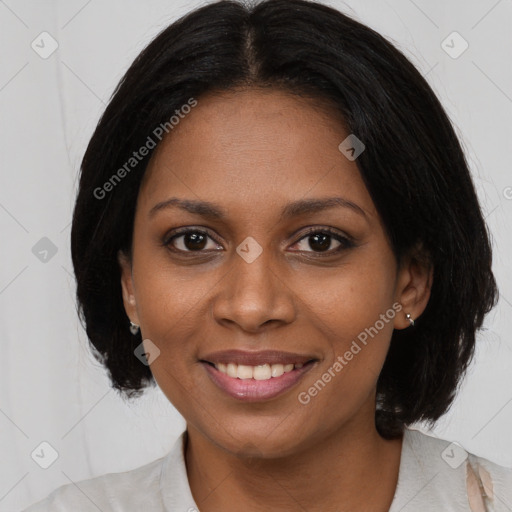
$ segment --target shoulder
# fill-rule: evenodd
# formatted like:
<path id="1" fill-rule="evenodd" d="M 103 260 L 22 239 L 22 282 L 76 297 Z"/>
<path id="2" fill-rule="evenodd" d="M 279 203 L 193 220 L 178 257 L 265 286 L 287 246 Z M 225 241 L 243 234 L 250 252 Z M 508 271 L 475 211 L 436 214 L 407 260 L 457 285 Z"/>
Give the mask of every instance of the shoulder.
<path id="1" fill-rule="evenodd" d="M 466 476 L 469 501 L 475 504 L 474 510 L 478 511 L 477 505 L 483 510 L 505 510 L 509 511 L 512 510 L 512 468 L 502 466 L 474 454 L 468 453 L 466 465 Z M 482 508 L 482 505 L 487 505 L 489 508 Z M 494 508 L 488 506 L 493 504 Z"/>
<path id="2" fill-rule="evenodd" d="M 455 510 L 465 510 L 469 512 L 505 511 L 512 510 L 512 468 L 505 467 L 465 450 L 460 444 L 432 436 L 415 429 L 405 429 L 399 478 L 398 499 L 408 499 L 419 504 L 428 502 L 432 505 L 453 504 Z"/>
<path id="3" fill-rule="evenodd" d="M 145 465 L 125 472 L 111 473 L 80 481 L 63 485 L 52 492 L 47 498 L 32 505 L 22 512 L 59 512 L 69 511 L 71 506 L 75 510 L 79 510 L 84 512 L 101 510 L 105 512 L 110 511 L 142 510 L 149 512 L 165 510 L 161 507 L 159 484 L 162 466 L 165 456 Z"/>

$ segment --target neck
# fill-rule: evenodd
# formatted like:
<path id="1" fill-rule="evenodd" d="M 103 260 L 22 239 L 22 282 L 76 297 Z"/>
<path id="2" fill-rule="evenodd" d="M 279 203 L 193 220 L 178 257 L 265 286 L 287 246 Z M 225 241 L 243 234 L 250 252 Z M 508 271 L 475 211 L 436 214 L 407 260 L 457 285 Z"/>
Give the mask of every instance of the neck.
<path id="1" fill-rule="evenodd" d="M 251 457 L 250 455 L 243 457 L 227 452 L 213 443 L 192 426 L 187 425 L 186 463 L 189 482 L 194 499 L 202 512 L 224 511 L 229 512 L 243 510 L 254 512 L 273 510 L 287 511 L 307 510 L 311 512 L 330 512 L 389 511 L 397 485 L 402 445 L 402 439 L 386 440 L 379 435 L 372 420 L 364 429 L 360 424 L 342 428 L 312 442 L 292 455 L 276 458 Z"/>

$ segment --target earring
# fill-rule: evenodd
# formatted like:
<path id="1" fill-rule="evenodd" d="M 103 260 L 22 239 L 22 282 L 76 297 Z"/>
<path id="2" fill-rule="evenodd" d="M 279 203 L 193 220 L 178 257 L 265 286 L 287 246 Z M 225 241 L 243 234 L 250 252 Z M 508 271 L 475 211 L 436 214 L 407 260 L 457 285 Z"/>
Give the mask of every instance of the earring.
<path id="1" fill-rule="evenodd" d="M 136 335 L 138 333 L 140 326 L 130 321 L 130 330 L 133 335 Z"/>
<path id="2" fill-rule="evenodd" d="M 414 326 L 415 322 L 414 321 L 409 313 L 406 313 L 406 317 L 408 321 L 409 319 L 410 325 L 410 326 Z"/>

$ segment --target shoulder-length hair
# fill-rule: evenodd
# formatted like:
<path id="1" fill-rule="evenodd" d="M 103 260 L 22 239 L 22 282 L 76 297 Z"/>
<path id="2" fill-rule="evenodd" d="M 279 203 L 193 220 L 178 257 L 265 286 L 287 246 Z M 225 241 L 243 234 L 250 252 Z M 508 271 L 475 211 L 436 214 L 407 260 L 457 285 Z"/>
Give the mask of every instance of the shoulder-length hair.
<path id="1" fill-rule="evenodd" d="M 388 354 L 377 384 L 376 428 L 384 438 L 400 436 L 404 426 L 423 419 L 432 424 L 450 407 L 459 384 L 474 354 L 476 332 L 497 300 L 497 288 L 491 268 L 492 255 L 488 233 L 463 151 L 448 117 L 426 80 L 402 53 L 377 32 L 328 6 L 304 0 L 267 0 L 252 6 L 232 1 L 221 1 L 196 9 L 166 28 L 140 53 L 121 80 L 97 126 L 84 155 L 71 232 L 71 250 L 77 285 L 77 309 L 96 357 L 107 368 L 113 387 L 129 398 L 140 395 L 147 384 L 155 384 L 151 371 L 134 356 L 134 350 L 141 341 L 140 335 L 131 334 L 122 299 L 117 251 L 131 252 L 134 213 L 139 188 L 154 147 L 129 170 L 126 165 L 136 150 L 146 144 L 159 125 L 170 131 L 169 121 L 183 105 L 209 91 L 231 90 L 241 86 L 277 88 L 332 104 L 333 114 L 341 115 L 348 129 L 364 142 L 365 150 L 355 161 L 382 221 L 398 263 L 414 247 L 421 246 L 435 273 L 428 305 L 412 329 L 394 330 Z M 122 174 L 122 180 L 113 181 L 113 176 Z"/>

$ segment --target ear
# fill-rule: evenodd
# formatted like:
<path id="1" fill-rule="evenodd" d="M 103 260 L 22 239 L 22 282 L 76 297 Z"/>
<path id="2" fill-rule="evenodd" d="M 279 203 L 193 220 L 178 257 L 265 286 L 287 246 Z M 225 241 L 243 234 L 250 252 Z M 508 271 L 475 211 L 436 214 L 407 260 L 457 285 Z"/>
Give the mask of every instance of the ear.
<path id="1" fill-rule="evenodd" d="M 416 320 L 424 311 L 429 301 L 433 279 L 433 266 L 429 257 L 423 249 L 420 243 L 404 258 L 398 272 L 397 279 L 396 295 L 394 299 L 402 305 L 402 309 L 395 317 L 394 325 L 395 329 L 405 329 L 411 325 L 405 314 L 410 314 L 412 320 Z"/>
<path id="2" fill-rule="evenodd" d="M 130 259 L 123 251 L 119 250 L 118 253 L 118 261 L 121 271 L 121 282 L 123 301 L 126 314 L 133 323 L 140 325 L 136 307 L 136 302 L 133 282 L 132 273 L 132 264 Z"/>

